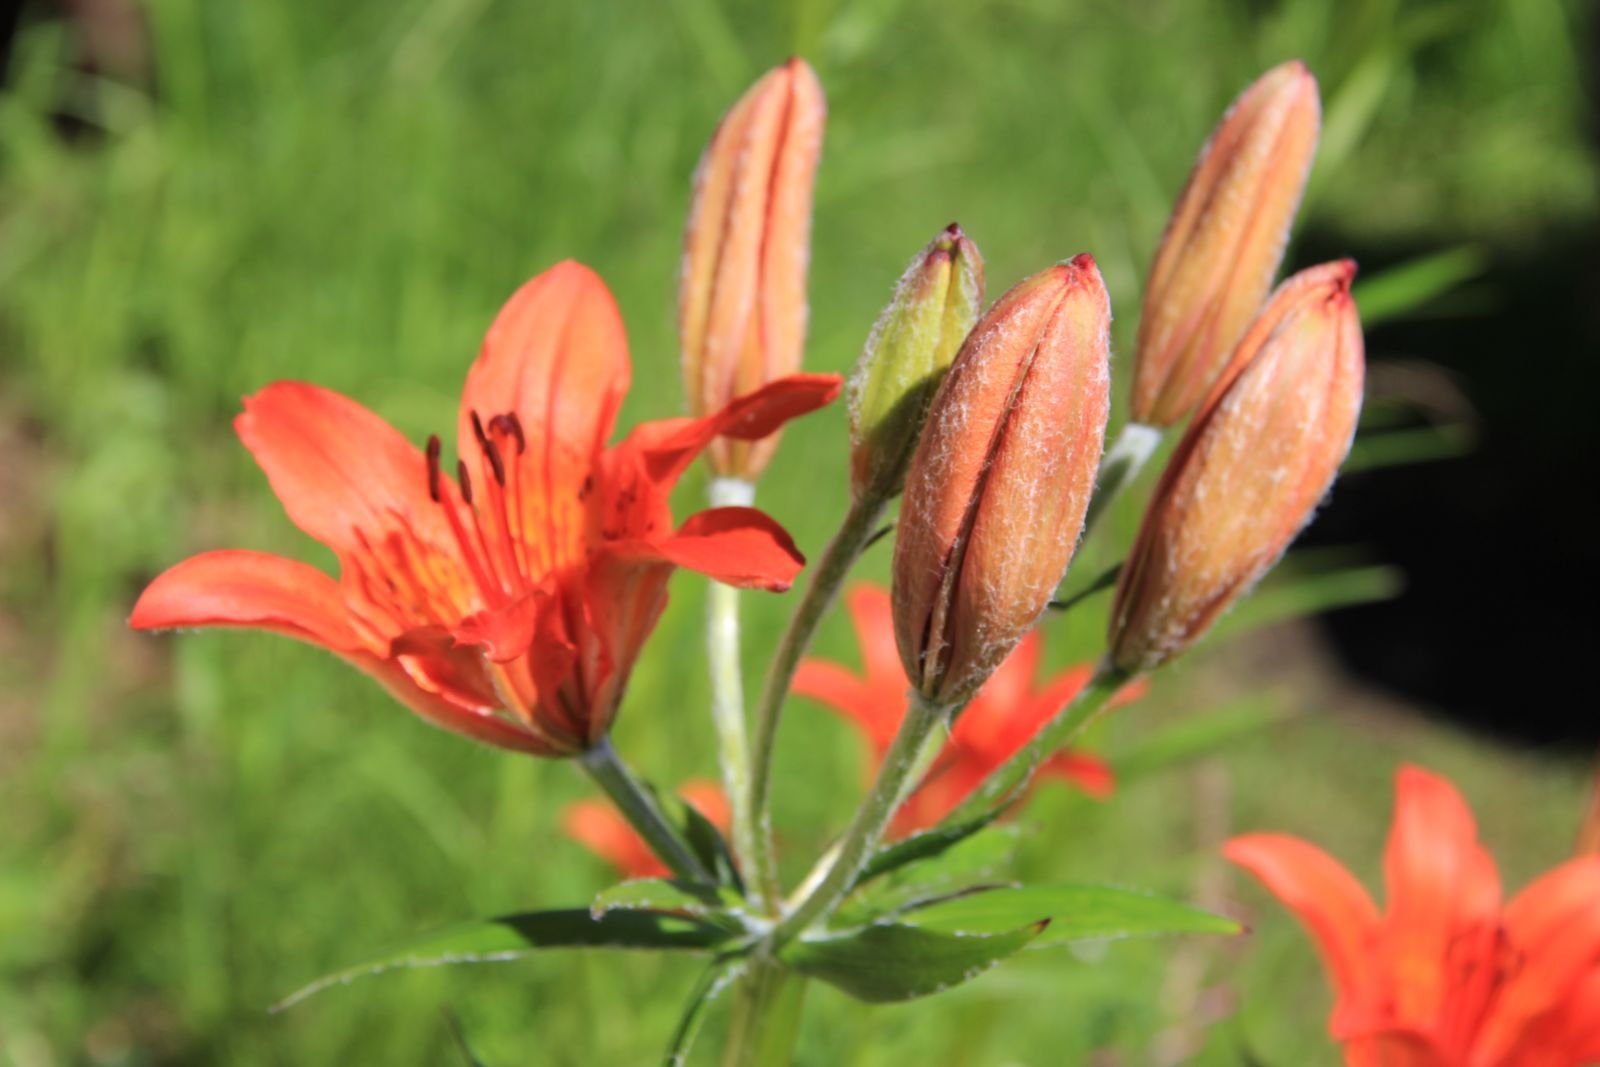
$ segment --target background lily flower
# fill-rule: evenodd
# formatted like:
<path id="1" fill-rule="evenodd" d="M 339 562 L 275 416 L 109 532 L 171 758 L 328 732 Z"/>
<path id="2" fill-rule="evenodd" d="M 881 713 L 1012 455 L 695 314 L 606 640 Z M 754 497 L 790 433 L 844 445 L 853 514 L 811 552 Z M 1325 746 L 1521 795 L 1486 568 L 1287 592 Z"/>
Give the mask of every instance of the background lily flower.
<path id="1" fill-rule="evenodd" d="M 623 878 L 632 879 L 669 877 L 672 872 L 658 859 L 644 840 L 610 802 L 600 799 L 583 799 L 563 808 L 561 819 L 563 828 L 567 835 L 613 866 Z M 730 809 L 726 796 L 715 782 L 695 778 L 685 783 L 678 791 L 680 797 L 721 830 L 727 831 L 730 820 Z"/>
<path id="2" fill-rule="evenodd" d="M 632 372 L 621 317 L 603 281 L 587 268 L 569 260 L 522 285 L 499 313 L 467 375 L 457 426 L 457 477 L 445 473 L 437 436 L 421 451 L 379 416 L 337 393 L 306 383 L 278 382 L 247 398 L 234 426 L 296 525 L 337 553 L 339 580 L 296 561 L 251 551 L 209 551 L 174 566 L 144 590 L 129 621 L 136 629 L 243 625 L 280 632 L 328 648 L 374 677 L 429 722 L 500 747 L 548 756 L 575 755 L 599 741 L 609 729 L 634 660 L 665 605 L 667 576 L 679 565 L 735 585 L 782 590 L 804 562 L 783 528 L 753 508 L 711 508 L 674 527 L 668 497 L 677 479 L 699 452 L 720 435 L 751 441 L 834 398 L 841 384 L 836 375 L 800 375 L 776 381 L 704 417 L 643 423 L 617 445 L 606 445 Z"/>
<path id="3" fill-rule="evenodd" d="M 1043 725 L 1087 683 L 1092 670 L 1087 664 L 1071 668 L 1040 685 L 1034 684 L 1041 651 L 1041 639 L 1036 631 L 1028 633 L 958 716 L 947 741 L 924 780 L 898 811 L 893 829 L 900 835 L 931 826 L 955 808 L 989 773 L 1020 751 Z M 909 688 L 895 644 L 891 599 L 885 589 L 861 584 L 847 593 L 847 606 L 861 649 L 865 676 L 858 676 L 840 664 L 814 659 L 801 661 L 792 689 L 832 708 L 861 730 L 871 749 L 873 770 L 888 750 L 909 704 Z M 1039 768 L 1039 776 L 1065 780 L 1093 797 L 1104 799 L 1114 790 L 1114 775 L 1107 762 L 1091 754 L 1067 750 L 1055 754 Z M 1122 691 L 1116 701 L 1123 704 L 1142 695 L 1146 685 L 1140 681 Z"/>
<path id="4" fill-rule="evenodd" d="M 1600 856 L 1579 856 L 1544 874 L 1504 905 L 1494 860 L 1477 841 L 1474 819 L 1461 796 L 1446 779 L 1409 765 L 1397 772 L 1395 817 L 1384 858 L 1389 910 L 1381 915 L 1361 885 L 1338 862 L 1307 842 L 1281 834 L 1251 834 L 1229 841 L 1224 854 L 1261 880 L 1309 929 L 1332 976 L 1338 999 L 1329 1025 L 1352 1067 L 1575 1067 L 1600 1060 Z"/>

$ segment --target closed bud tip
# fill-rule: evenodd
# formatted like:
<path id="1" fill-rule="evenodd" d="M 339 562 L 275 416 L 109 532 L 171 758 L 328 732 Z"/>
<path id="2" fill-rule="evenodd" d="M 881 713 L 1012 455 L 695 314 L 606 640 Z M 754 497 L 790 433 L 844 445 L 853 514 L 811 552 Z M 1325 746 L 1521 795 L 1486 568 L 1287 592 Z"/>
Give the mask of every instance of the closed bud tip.
<path id="1" fill-rule="evenodd" d="M 799 370 L 807 320 L 806 280 L 809 258 L 814 177 L 821 149 L 826 107 L 820 83 L 806 61 L 795 57 L 761 77 L 721 120 L 696 170 L 681 271 L 678 314 L 682 366 L 690 413 L 698 417 L 722 409 L 733 399 Z M 777 433 L 758 441 L 717 439 L 707 453 L 713 469 L 722 476 L 753 480 L 764 468 L 779 438 Z"/>
<path id="2" fill-rule="evenodd" d="M 1216 380 L 1221 367 L 1261 305 L 1279 265 L 1306 182 L 1319 135 L 1320 104 L 1316 80 L 1301 61 L 1280 64 L 1260 77 L 1233 103 L 1205 145 L 1176 204 L 1154 260 L 1144 295 L 1135 356 L 1131 414 L 1135 421 L 1163 428 L 1188 417 Z"/>
<path id="3" fill-rule="evenodd" d="M 1111 655 L 1118 668 L 1131 671 L 1152 669 L 1186 649 L 1279 559 L 1328 490 L 1352 442 L 1362 399 L 1364 356 L 1360 325 L 1350 289 L 1356 265 L 1347 259 L 1304 270 L 1283 283 L 1252 324 L 1177 447 L 1156 488 L 1119 581 L 1111 619 Z"/>
<path id="4" fill-rule="evenodd" d="M 897 645 L 911 683 L 934 703 L 957 705 L 969 698 L 1030 628 L 1047 605 L 1077 546 L 1102 449 L 1109 402 L 1109 300 L 1093 258 L 1080 256 L 1034 275 L 1005 293 L 969 332 L 935 397 L 907 473 L 893 565 L 893 601 Z"/>
<path id="5" fill-rule="evenodd" d="M 847 386 L 850 416 L 852 492 L 857 500 L 885 500 L 899 493 L 931 399 L 982 308 L 984 283 L 983 262 L 976 245 L 953 222 L 912 260 L 874 326 Z"/>

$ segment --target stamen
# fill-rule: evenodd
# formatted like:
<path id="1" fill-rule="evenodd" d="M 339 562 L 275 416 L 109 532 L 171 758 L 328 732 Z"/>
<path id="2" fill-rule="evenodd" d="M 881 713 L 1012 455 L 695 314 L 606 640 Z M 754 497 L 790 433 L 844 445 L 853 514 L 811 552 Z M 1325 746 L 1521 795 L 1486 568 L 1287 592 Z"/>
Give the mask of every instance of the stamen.
<path id="1" fill-rule="evenodd" d="M 465 503 L 470 506 L 473 504 L 473 496 L 471 484 L 465 462 L 458 459 L 457 468 L 458 479 L 461 495 Z"/>
<path id="2" fill-rule="evenodd" d="M 426 453 L 428 488 L 431 500 L 436 503 L 440 502 L 440 457 L 442 446 L 440 439 L 437 434 L 433 434 L 428 438 Z"/>
<path id="3" fill-rule="evenodd" d="M 517 447 L 517 455 L 522 455 L 526 449 L 526 440 L 518 416 L 513 412 L 506 412 L 495 416 L 490 421 L 490 427 L 491 431 L 507 433 L 515 439 Z"/>

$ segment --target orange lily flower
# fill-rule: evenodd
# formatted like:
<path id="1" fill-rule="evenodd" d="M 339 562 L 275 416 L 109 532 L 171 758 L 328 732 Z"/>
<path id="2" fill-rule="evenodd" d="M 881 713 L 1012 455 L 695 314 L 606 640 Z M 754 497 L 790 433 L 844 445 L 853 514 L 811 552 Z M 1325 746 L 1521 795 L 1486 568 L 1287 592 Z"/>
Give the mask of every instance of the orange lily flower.
<path id="1" fill-rule="evenodd" d="M 1070 668 L 1037 688 L 1035 682 L 1042 642 L 1036 630 L 1027 634 L 957 717 L 949 738 L 921 784 L 895 815 L 894 830 L 902 835 L 934 825 L 964 800 L 990 773 L 1022 749 L 1045 723 L 1087 683 L 1093 670 L 1087 664 Z M 800 662 L 794 681 L 793 690 L 831 707 L 860 729 L 871 747 L 874 767 L 884 758 L 908 707 L 910 689 L 896 648 L 890 595 L 878 586 L 858 585 L 849 591 L 846 604 L 861 647 L 865 678 L 838 664 L 811 658 Z M 1114 789 L 1114 775 L 1105 761 L 1093 755 L 1069 750 L 1057 753 L 1039 767 L 1039 776 L 1067 781 L 1096 799 L 1106 799 Z M 1146 685 L 1139 681 L 1118 695 L 1118 704 L 1141 696 Z"/>
<path id="2" fill-rule="evenodd" d="M 1448 780 L 1409 765 L 1397 773 L 1395 817 L 1384 858 L 1389 910 L 1381 915 L 1361 885 L 1334 859 L 1303 840 L 1280 834 L 1251 834 L 1229 841 L 1224 854 L 1260 879 L 1309 929 L 1332 976 L 1338 998 L 1329 1026 L 1350 1067 L 1572 1067 L 1600 1061 L 1600 856 L 1579 856 L 1544 874 L 1504 905 L 1494 860 L 1478 842 L 1472 813 Z"/>
<path id="3" fill-rule="evenodd" d="M 585 799 L 570 804 L 562 811 L 562 824 L 566 834 L 612 866 L 626 879 L 664 878 L 673 876 L 669 868 L 656 857 L 649 846 L 612 804 L 601 799 Z M 730 821 L 730 809 L 726 796 L 718 785 L 706 780 L 696 779 L 685 782 L 678 794 L 719 829 L 726 831 Z"/>
<path id="4" fill-rule="evenodd" d="M 751 508 L 718 508 L 698 513 L 674 529 L 668 498 L 674 483 L 699 452 L 718 436 L 755 440 L 837 396 L 841 380 L 833 375 L 798 375 L 773 382 L 705 417 L 644 423 L 616 445 L 606 446 L 631 373 L 621 316 L 603 281 L 585 266 L 565 261 L 522 285 L 499 313 L 467 375 L 457 424 L 457 478 L 443 472 L 438 437 L 422 452 L 376 414 L 340 394 L 307 383 L 278 382 L 247 398 L 234 426 L 295 524 L 336 553 L 340 579 L 293 560 L 253 551 L 208 551 L 174 566 L 143 591 L 129 622 L 137 629 L 241 625 L 276 631 L 329 649 L 368 673 L 427 721 L 492 745 L 542 756 L 574 756 L 605 738 L 637 654 L 665 606 L 667 577 L 680 565 L 733 585 L 786 589 L 804 562 L 788 536 L 771 518 Z"/>

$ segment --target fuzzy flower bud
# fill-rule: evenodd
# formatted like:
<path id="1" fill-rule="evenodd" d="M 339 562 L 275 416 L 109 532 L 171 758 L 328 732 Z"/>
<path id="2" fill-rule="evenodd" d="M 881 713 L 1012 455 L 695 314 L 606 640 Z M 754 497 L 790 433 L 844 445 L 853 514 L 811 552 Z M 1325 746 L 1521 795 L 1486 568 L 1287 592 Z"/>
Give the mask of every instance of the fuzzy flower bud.
<path id="1" fill-rule="evenodd" d="M 983 262 L 976 245 L 953 222 L 912 261 L 900 280 L 891 301 L 880 314 L 847 387 L 851 434 L 851 486 L 856 499 L 884 500 L 898 494 L 904 486 L 906 470 L 934 394 L 982 308 L 984 283 Z"/>
<path id="2" fill-rule="evenodd" d="M 1349 290 L 1356 264 L 1345 259 L 1302 271 L 1283 283 L 1254 322 L 1180 442 L 1158 484 L 1121 576 L 1111 617 L 1110 651 L 1115 665 L 1129 671 L 1152 669 L 1184 650 L 1278 560 L 1327 491 L 1350 448 L 1361 404 L 1364 369 L 1363 341 L 1357 311 Z"/>
<path id="3" fill-rule="evenodd" d="M 1151 268 L 1142 306 L 1134 368 L 1131 414 L 1134 421 L 1164 428 L 1185 419 L 1207 394 L 1240 337 L 1258 311 L 1275 275 L 1309 172 L 1319 133 L 1320 105 L 1316 80 L 1298 59 L 1269 70 L 1239 96 L 1206 143 L 1176 205 Z"/>
<path id="4" fill-rule="evenodd" d="M 679 327 L 683 371 L 690 413 L 697 417 L 722 409 L 734 398 L 799 369 L 807 319 L 806 284 L 814 175 L 820 153 L 825 111 L 822 90 L 811 67 L 797 57 L 772 70 L 755 83 L 723 118 L 707 147 L 696 172 L 680 278 Z M 718 438 L 707 453 L 718 475 L 753 480 L 765 466 L 778 440 L 776 434 L 760 442 Z"/>
<path id="5" fill-rule="evenodd" d="M 1091 256 L 1081 255 L 1026 279 L 999 299 L 969 333 L 936 396 L 908 472 L 893 561 L 893 605 L 897 646 L 911 684 L 935 703 L 955 705 L 970 697 L 1031 627 L 1046 606 L 1077 546 L 1102 449 L 1109 402 L 1109 298 Z"/>

